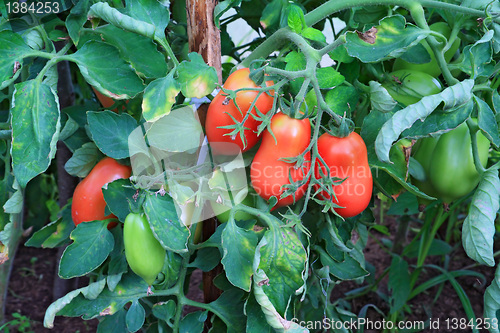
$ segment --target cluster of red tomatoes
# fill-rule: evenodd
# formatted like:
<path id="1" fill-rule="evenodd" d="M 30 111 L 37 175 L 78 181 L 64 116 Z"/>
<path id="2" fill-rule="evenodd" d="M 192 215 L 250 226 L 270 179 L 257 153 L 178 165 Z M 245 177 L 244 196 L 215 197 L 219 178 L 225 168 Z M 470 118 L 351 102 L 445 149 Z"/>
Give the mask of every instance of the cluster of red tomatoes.
<path id="1" fill-rule="evenodd" d="M 307 189 L 310 177 L 311 161 L 311 124 L 309 118 L 295 119 L 283 113 L 276 113 L 271 119 L 269 129 L 263 132 L 262 141 L 253 159 L 250 169 L 251 185 L 262 198 L 268 200 L 274 195 L 278 200 L 276 207 L 289 205 L 303 197 Z M 248 68 L 242 68 L 231 74 L 223 86 L 224 90 L 246 89 L 237 92 L 235 98 L 231 98 L 221 90 L 213 100 L 208 110 L 205 127 L 208 141 L 215 147 L 214 142 L 234 143 L 234 149 L 214 150 L 216 154 L 232 155 L 240 151 L 246 152 L 258 143 L 257 129 L 260 123 L 258 113 L 265 115 L 273 108 L 274 90 L 264 92 L 249 77 L 250 72 Z M 327 166 L 331 178 L 343 179 L 342 183 L 334 187 L 336 198 L 331 198 L 327 191 L 316 184 L 316 190 L 321 199 L 332 200 L 341 207 L 334 210 L 343 217 L 350 217 L 360 214 L 368 205 L 371 198 L 373 185 L 372 176 L 368 163 L 365 143 L 357 133 L 353 132 L 349 136 L 341 138 L 326 133 L 320 136 L 316 144 L 322 162 L 317 162 L 314 171 L 316 179 L 327 178 Z M 294 195 L 282 196 L 291 183 L 298 183 Z M 244 135 L 235 132 L 234 124 L 243 122 Z M 295 163 L 287 160 L 297 158 L 302 163 Z M 266 85 L 272 84 L 268 80 Z"/>
<path id="2" fill-rule="evenodd" d="M 295 119 L 283 113 L 277 113 L 271 118 L 270 130 L 265 130 L 262 135 L 262 141 L 251 165 L 250 174 L 252 186 L 259 195 L 267 201 L 274 195 L 278 200 L 277 207 L 289 205 L 303 197 L 307 189 L 311 170 L 311 124 L 309 118 Z M 223 86 L 227 90 L 249 89 L 237 92 L 235 99 L 230 99 L 221 91 L 213 100 L 208 110 L 206 122 L 206 134 L 214 153 L 230 155 L 247 151 L 258 143 L 257 127 L 260 123 L 258 113 L 265 115 L 272 109 L 274 97 L 272 90 L 268 92 L 258 91 L 259 87 L 249 78 L 249 69 L 239 69 L 231 75 Z M 331 177 L 343 180 L 341 184 L 334 187 L 336 198 L 331 198 L 326 190 L 317 185 L 315 189 L 321 199 L 332 200 L 340 207 L 335 209 L 340 216 L 351 217 L 362 212 L 369 205 L 373 186 L 371 173 L 368 164 L 366 147 L 361 137 L 353 131 L 349 136 L 343 138 L 335 137 L 327 133 L 321 135 L 316 144 L 322 162 L 316 165 L 314 172 L 316 179 L 327 178 L 328 170 Z M 102 187 L 117 179 L 131 177 L 131 167 L 120 164 L 112 158 L 106 157 L 100 161 L 84 179 L 79 183 L 74 192 L 72 206 L 72 220 L 77 225 L 83 222 L 116 218 L 113 214 L 105 216 L 106 203 L 103 196 Z M 124 229 L 124 244 L 127 261 L 134 272 L 151 285 L 162 268 L 165 255 L 165 251 L 153 235 L 146 218 L 143 214 L 130 213 L 125 220 Z M 245 118 L 243 140 L 241 135 L 231 135 L 231 125 L 242 122 Z M 293 195 L 281 197 L 287 185 L 297 182 L 302 182 Z M 135 254 L 149 253 L 156 259 L 146 262 Z M 285 160 L 303 155 L 301 165 Z M 228 144 L 217 146 L 218 142 L 233 143 L 234 149 L 228 148 Z M 107 229 L 115 227 L 117 222 L 110 222 Z"/>

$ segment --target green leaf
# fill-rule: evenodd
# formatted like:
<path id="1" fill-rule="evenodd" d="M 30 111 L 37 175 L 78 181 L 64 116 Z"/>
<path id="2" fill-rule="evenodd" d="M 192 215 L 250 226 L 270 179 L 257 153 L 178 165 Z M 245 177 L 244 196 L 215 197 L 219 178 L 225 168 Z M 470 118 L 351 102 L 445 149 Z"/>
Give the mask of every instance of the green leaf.
<path id="1" fill-rule="evenodd" d="M 257 244 L 257 237 L 253 231 L 248 231 L 237 227 L 234 221 L 230 219 L 222 233 L 222 242 L 223 254 L 222 263 L 227 277 L 230 282 L 237 287 L 249 292 L 250 291 L 253 272 L 253 259 L 255 252 L 255 248 Z"/>
<path id="2" fill-rule="evenodd" d="M 369 81 L 370 93 L 370 100 L 372 109 L 382 112 L 389 112 L 393 110 L 397 104 L 397 103 L 390 95 L 384 87 L 379 83 L 375 81 Z"/>
<path id="3" fill-rule="evenodd" d="M 57 95 L 49 86 L 36 80 L 30 80 L 16 85 L 13 102 L 12 113 L 12 160 L 14 174 L 21 187 L 25 187 L 30 180 L 42 172 L 46 171 L 56 151 L 56 144 L 58 140 L 60 128 L 60 118 L 59 105 Z"/>
<path id="4" fill-rule="evenodd" d="M 329 57 L 333 60 L 340 63 L 350 63 L 354 61 L 355 59 L 348 54 L 344 44 L 342 44 L 337 47 L 332 51 L 328 53 Z"/>
<path id="5" fill-rule="evenodd" d="M 240 5 L 242 0 L 225 0 L 218 3 L 217 2 L 216 8 L 215 6 L 213 17 L 214 15 L 214 21 L 217 28 L 220 28 L 220 19 L 224 13 L 225 13 L 232 8 L 236 7 Z"/>
<path id="6" fill-rule="evenodd" d="M 323 67 L 325 68 L 321 68 L 317 69 L 317 76 L 319 87 L 322 89 L 326 89 L 338 86 L 344 82 L 345 81 L 345 77 L 338 72 L 332 67 Z"/>
<path id="7" fill-rule="evenodd" d="M 465 80 L 447 88 L 438 94 L 424 97 L 418 102 L 407 107 L 397 112 L 383 125 L 378 134 L 375 143 L 376 153 L 381 162 L 390 163 L 389 153 L 393 142 L 397 140 L 402 132 L 406 129 L 411 127 L 418 119 L 422 121 L 435 110 L 437 106 L 443 102 L 445 103 L 444 111 L 449 110 L 468 103 L 472 95 L 472 88 L 474 84 L 474 80 Z"/>
<path id="8" fill-rule="evenodd" d="M 426 48 L 420 43 L 418 43 L 418 44 L 412 47 L 400 57 L 402 59 L 406 61 L 411 63 L 418 64 L 428 63 L 432 60 L 431 59 L 430 55 Z"/>
<path id="9" fill-rule="evenodd" d="M 93 142 L 89 142 L 84 144 L 84 145 L 76 150 L 71 158 L 66 162 L 65 167 L 66 172 L 71 175 L 76 177 L 85 178 L 92 169 L 102 157 L 101 153 L 97 147 Z"/>
<path id="10" fill-rule="evenodd" d="M 77 298 L 77 297 L 91 303 L 94 301 L 86 298 L 85 299 L 84 294 L 88 295 L 88 292 L 98 286 L 100 287 L 102 284 L 102 280 L 92 283 L 88 286 L 77 289 L 70 292 L 64 296 L 53 302 L 47 309 L 45 313 L 44 322 L 44 327 L 49 328 L 53 328 L 55 316 L 63 309 L 67 306 L 71 307 L 71 302 Z"/>
<path id="11" fill-rule="evenodd" d="M 152 194 L 147 194 L 143 207 L 153 233 L 164 248 L 178 253 L 187 251 L 187 240 L 189 236 L 189 229 L 179 220 L 173 200 L 168 194 L 162 195 L 164 196 Z"/>
<path id="12" fill-rule="evenodd" d="M 145 319 L 145 311 L 144 309 L 138 301 L 139 300 L 134 300 L 131 305 L 127 312 L 126 317 L 126 325 L 129 332 L 137 332 L 143 326 Z"/>
<path id="13" fill-rule="evenodd" d="M 222 293 L 222 294 L 216 301 L 209 303 L 211 307 L 216 310 L 217 316 L 221 318 L 227 326 L 227 333 L 233 333 L 244 332 L 245 327 L 246 319 L 243 313 L 244 296 L 244 292 L 238 289 L 231 289 Z"/>
<path id="14" fill-rule="evenodd" d="M 79 126 L 77 122 L 70 117 L 67 117 L 67 119 L 64 123 L 64 125 L 60 133 L 60 135 L 59 140 L 63 141 L 65 140 L 75 133 L 79 128 Z"/>
<path id="15" fill-rule="evenodd" d="M 108 256 L 114 245 L 114 240 L 112 234 L 108 231 L 107 226 L 109 222 L 107 219 L 103 221 L 97 221 L 81 223 L 73 230 L 70 237 L 74 242 L 66 248 L 61 258 L 59 268 L 59 276 L 66 279 L 85 275 L 101 265 Z"/>
<path id="16" fill-rule="evenodd" d="M 388 181 L 383 178 L 386 173 L 400 185 L 411 193 L 418 196 L 432 200 L 433 198 L 420 191 L 418 188 L 413 185 L 406 182 L 407 166 L 404 154 L 398 150 L 396 145 L 392 146 L 390 150 L 390 159 L 393 163 L 386 163 L 379 160 L 375 151 L 375 141 L 379 132 L 385 123 L 392 118 L 395 112 L 382 113 L 374 110 L 367 115 L 364 120 L 361 131 L 361 135 L 367 147 L 368 157 L 368 161 L 371 169 L 378 170 L 378 172 L 373 174 L 375 183 L 379 179 L 384 179 L 383 184 L 384 189 L 387 187 Z M 390 196 L 395 193 L 389 193 Z"/>
<path id="17" fill-rule="evenodd" d="M 500 144 L 499 126 L 495 118 L 495 115 L 493 111 L 485 101 L 481 99 L 474 95 L 474 101 L 477 107 L 478 113 L 478 125 L 481 131 L 490 142 L 492 142 L 494 146 L 498 148 Z"/>
<path id="18" fill-rule="evenodd" d="M 51 304 L 45 315 L 44 323 L 45 327 L 49 327 L 53 326 L 53 320 L 56 314 L 61 316 L 76 317 L 81 317 L 85 320 L 92 319 L 101 316 L 110 316 L 117 312 L 122 310 L 125 305 L 130 302 L 146 296 L 148 286 L 143 279 L 132 273 L 130 273 L 124 276 L 113 292 L 108 289 L 104 289 L 100 295 L 96 299 L 92 300 L 86 298 L 80 295 L 80 289 L 75 290 L 64 297 Z M 72 297 L 67 297 L 71 294 Z"/>
<path id="19" fill-rule="evenodd" d="M 198 250 L 195 260 L 188 264 L 188 267 L 193 267 L 201 269 L 204 272 L 209 272 L 218 265 L 221 259 L 221 255 L 219 249 L 210 247 L 211 248 L 202 248 Z"/>
<path id="20" fill-rule="evenodd" d="M 264 314 L 267 322 L 274 330 L 279 332 L 284 331 L 291 333 L 302 333 L 309 332 L 308 330 L 300 326 L 294 321 L 288 321 L 279 313 L 270 299 L 270 296 L 264 292 L 264 286 L 269 283 L 269 279 L 263 270 L 257 268 L 253 278 L 254 282 L 253 287 L 254 295 Z M 254 263 L 258 263 L 260 261 L 261 257 L 260 251 L 256 251 L 255 256 Z"/>
<path id="21" fill-rule="evenodd" d="M 484 313 L 485 323 L 490 324 L 490 333 L 499 333 L 500 331 L 498 326 L 498 322 L 500 321 L 500 273 L 500 266 L 498 266 L 496 270 L 494 278 L 490 285 L 486 289 L 484 295 Z"/>
<path id="22" fill-rule="evenodd" d="M 409 267 L 408 263 L 405 260 L 398 256 L 393 256 L 390 268 L 389 269 L 389 278 L 388 287 L 391 292 L 390 298 L 390 302 L 391 308 L 390 313 L 395 313 L 400 310 L 406 303 L 411 290 L 410 281 L 410 275 L 408 271 Z"/>
<path id="23" fill-rule="evenodd" d="M 269 2 L 263 10 L 260 19 L 260 26 L 265 30 L 269 28 L 275 28 L 279 23 L 282 11 L 288 4 L 282 0 L 273 0 Z"/>
<path id="24" fill-rule="evenodd" d="M 290 300 L 295 294 L 298 289 L 302 287 L 304 283 L 302 275 L 305 268 L 306 258 L 306 252 L 296 234 L 291 228 L 285 227 L 271 229 L 267 231 L 259 243 L 255 252 L 260 255 L 260 261 L 254 261 L 254 272 L 258 269 L 263 270 L 270 281 L 262 286 L 263 290 L 279 313 L 283 315 Z"/>
<path id="25" fill-rule="evenodd" d="M 463 223 L 462 232 L 462 244 L 468 256 L 479 263 L 493 267 L 496 264 L 493 256 L 493 237 L 495 233 L 495 220 L 497 212 L 500 207 L 499 196 L 500 198 L 500 182 L 497 169 L 490 169 L 483 173 L 478 187 L 474 193 L 468 215 Z"/>
<path id="26" fill-rule="evenodd" d="M 32 50 L 25 43 L 22 37 L 12 31 L 5 30 L 0 32 L 0 86 L 2 90 L 4 87 L 3 83 L 12 78 L 17 71 L 21 70 L 21 68 L 16 69 L 16 64 L 23 65 L 23 58 L 27 57 Z"/>
<path id="27" fill-rule="evenodd" d="M 25 244 L 25 246 L 47 248 L 52 248 L 61 246 L 67 244 L 69 241 L 69 237 L 71 233 L 75 227 L 71 217 L 71 205 L 66 205 L 62 210 L 62 217 L 46 225 L 41 229 L 35 232 Z"/>
<path id="28" fill-rule="evenodd" d="M 170 322 L 171 319 L 175 317 L 176 308 L 176 304 L 173 300 L 169 300 L 165 302 L 160 302 L 153 305 L 152 310 L 153 315 L 157 318 L 166 322 Z"/>
<path id="29" fill-rule="evenodd" d="M 120 221 L 124 222 L 127 215 L 131 212 L 131 208 L 137 210 L 141 207 L 137 207 L 138 203 L 134 198 L 136 191 L 129 179 L 118 179 L 114 181 L 107 184 L 106 188 L 102 188 L 103 195 L 106 202 L 107 206 L 112 213 L 117 216 Z"/>
<path id="30" fill-rule="evenodd" d="M 448 110 L 444 110 L 438 107 L 436 110 L 426 117 L 424 121 L 417 121 L 408 129 L 403 132 L 401 136 L 403 137 L 416 139 L 426 137 L 433 134 L 439 134 L 455 128 L 468 119 L 472 112 L 474 107 L 474 102 L 470 99 L 467 103 L 460 105 L 455 108 Z"/>
<path id="31" fill-rule="evenodd" d="M 400 56 L 426 36 L 429 33 L 411 24 L 406 25 L 406 21 L 404 17 L 400 15 L 394 15 L 382 19 L 377 26 L 365 32 L 347 32 L 345 46 L 350 56 L 355 57 L 366 63 L 377 62 Z"/>
<path id="32" fill-rule="evenodd" d="M 284 70 L 291 71 L 298 71 L 306 69 L 306 60 L 304 55 L 295 51 L 291 51 L 293 52 L 288 53 L 285 59 L 286 65 Z M 291 89 L 295 94 L 299 91 L 301 86 L 304 81 L 304 78 L 298 78 L 290 82 Z"/>
<path id="33" fill-rule="evenodd" d="M 184 152 L 198 148 L 201 144 L 203 136 L 203 131 L 200 123 L 197 119 L 192 107 L 190 106 L 184 107 L 172 110 L 169 114 L 154 122 L 147 131 L 147 138 L 150 145 L 162 150 L 170 152 Z"/>
<path id="34" fill-rule="evenodd" d="M 75 61 L 86 81 L 105 95 L 115 99 L 129 99 L 135 96 L 144 89 L 143 83 L 127 62 L 122 59 L 118 50 L 113 46 L 104 42 L 90 41 L 86 43 L 75 53 L 70 57 Z"/>
<path id="35" fill-rule="evenodd" d="M 5 203 L 3 207 L 4 212 L 8 214 L 17 214 L 22 212 L 24 201 L 22 192 L 18 188 L 12 195 Z"/>
<path id="36" fill-rule="evenodd" d="M 288 9 L 287 22 L 289 28 L 294 32 L 298 34 L 302 32 L 303 28 L 305 25 L 305 21 L 304 14 L 301 8 L 294 4 L 288 5 Z"/>
<path id="37" fill-rule="evenodd" d="M 111 7 L 108 3 L 102 2 L 98 2 L 92 5 L 87 15 L 89 20 L 93 18 L 100 18 L 114 25 L 119 28 L 133 32 L 149 38 L 154 39 L 156 35 L 161 38 L 165 36 L 163 29 L 156 29 L 155 25 L 146 22 L 149 8 L 140 8 L 140 4 L 136 2 L 138 6 L 133 7 L 135 10 L 131 10 L 132 5 L 129 1 L 128 9 L 133 16 L 136 10 L 138 13 L 134 15 L 140 19 L 136 19 L 131 16 L 126 15 L 116 9 Z M 161 19 L 169 11 L 160 11 L 158 14 Z M 150 0 L 148 1 L 152 2 L 155 0 Z"/>
<path id="38" fill-rule="evenodd" d="M 93 139 L 99 149 L 106 155 L 116 159 L 120 159 L 129 157 L 129 151 L 128 140 L 129 136 L 137 126 L 136 120 L 126 113 L 119 114 L 107 110 L 96 112 L 91 111 L 87 112 L 89 127 Z"/>
<path id="39" fill-rule="evenodd" d="M 306 27 L 301 33 L 302 36 L 307 39 L 317 42 L 321 44 L 326 44 L 326 38 L 324 34 L 319 30 L 311 27 Z"/>
<path id="40" fill-rule="evenodd" d="M 406 215 L 419 214 L 418 203 L 416 196 L 409 192 L 405 192 L 398 196 L 397 201 L 393 202 L 386 214 L 389 215 L 398 215 L 396 216 Z"/>
<path id="41" fill-rule="evenodd" d="M 188 54 L 189 61 L 182 61 L 177 67 L 177 78 L 183 95 L 188 98 L 201 98 L 211 93 L 215 88 L 218 81 L 217 73 L 214 67 L 208 66 L 204 61 L 201 55 L 194 52 Z"/>
<path id="42" fill-rule="evenodd" d="M 339 115 L 344 116 L 345 113 L 348 117 L 351 115 L 357 104 L 359 99 L 359 95 L 357 91 L 354 87 L 342 85 L 336 87 L 332 89 L 327 92 L 325 97 L 325 101 L 332 111 Z"/>
<path id="43" fill-rule="evenodd" d="M 171 251 L 166 251 L 165 263 L 162 271 L 164 275 L 164 281 L 161 283 L 168 288 L 174 286 L 180 276 L 180 272 L 182 268 L 182 257 L 178 254 Z M 220 262 L 220 253 L 216 256 Z M 204 256 L 210 251 L 204 251 Z M 207 265 L 203 266 L 207 268 Z"/>
<path id="44" fill-rule="evenodd" d="M 122 58 L 131 64 L 137 73 L 148 78 L 157 78 L 165 76 L 168 70 L 166 61 L 164 55 L 158 51 L 157 46 L 151 39 L 131 32 L 120 29 L 112 25 L 103 25 L 92 31 L 99 34 L 104 41 L 116 47 L 119 51 Z"/>
<path id="45" fill-rule="evenodd" d="M 126 0 L 126 13 L 132 17 L 140 21 L 148 23 L 155 27 L 155 35 L 164 37 L 164 32 L 170 20 L 170 13 L 168 7 L 164 5 L 160 2 L 156 0 Z"/>
<path id="46" fill-rule="evenodd" d="M 204 323 L 207 318 L 207 311 L 197 311 L 188 314 L 181 319 L 179 330 L 180 333 L 199 333 L 203 332 Z"/>
<path id="47" fill-rule="evenodd" d="M 246 333 L 273 333 L 275 332 L 271 326 L 267 323 L 266 318 L 259 304 L 256 300 L 254 294 L 250 294 L 246 303 L 245 308 L 245 312 L 247 316 Z"/>
<path id="48" fill-rule="evenodd" d="M 365 270 L 358 261 L 353 258 L 350 254 L 346 254 L 343 262 L 338 262 L 331 258 L 325 251 L 320 251 L 320 259 L 322 264 L 329 267 L 330 274 L 340 280 L 352 280 L 360 278 L 369 275 L 368 271 Z"/>
<path id="49" fill-rule="evenodd" d="M 143 117 L 148 121 L 155 121 L 164 116 L 170 113 L 172 107 L 176 101 L 176 97 L 180 91 L 179 83 L 173 78 L 173 72 L 165 77 L 154 80 L 145 88 L 142 104 Z"/>
<path id="50" fill-rule="evenodd" d="M 113 292 L 120 281 L 121 281 L 122 275 L 128 271 L 128 264 L 125 257 L 124 250 L 123 233 L 121 228 L 113 228 L 111 232 L 114 238 L 114 246 L 112 250 L 109 255 L 108 274 L 106 278 L 107 279 L 108 289 Z"/>
<path id="51" fill-rule="evenodd" d="M 457 65 L 450 65 L 449 69 L 459 69 L 470 76 L 473 79 L 483 76 L 489 76 L 492 72 L 492 71 L 489 65 L 492 60 L 492 43 L 490 42 L 494 34 L 494 30 L 489 30 L 482 38 L 472 45 L 467 45 L 462 52 L 464 56 L 461 63 Z"/>
<path id="52" fill-rule="evenodd" d="M 494 32 L 493 41 L 493 45 L 494 53 L 496 54 L 500 52 L 500 24 L 496 23 L 493 23 L 492 25 Z"/>
<path id="53" fill-rule="evenodd" d="M 87 20 L 87 14 L 89 10 L 92 3 L 88 0 L 78 0 L 75 4 L 71 9 L 70 13 L 66 19 L 65 24 L 68 31 L 69 35 L 72 40 L 74 44 L 78 46 L 81 31 L 83 27 Z"/>
<path id="54" fill-rule="evenodd" d="M 107 333 L 115 331 L 116 332 L 127 332 L 126 319 L 125 321 L 126 312 L 125 310 L 121 310 L 112 315 L 107 315 L 102 318 L 98 326 L 97 333 Z"/>
<path id="55" fill-rule="evenodd" d="M 437 239 L 433 239 L 427 255 L 430 256 L 440 256 L 450 254 L 453 249 L 453 247 L 444 241 Z M 417 258 L 419 254 L 419 250 L 420 244 L 418 243 L 411 243 L 410 245 L 404 248 L 403 254 L 409 258 Z M 398 200 L 399 202 L 399 197 Z"/>

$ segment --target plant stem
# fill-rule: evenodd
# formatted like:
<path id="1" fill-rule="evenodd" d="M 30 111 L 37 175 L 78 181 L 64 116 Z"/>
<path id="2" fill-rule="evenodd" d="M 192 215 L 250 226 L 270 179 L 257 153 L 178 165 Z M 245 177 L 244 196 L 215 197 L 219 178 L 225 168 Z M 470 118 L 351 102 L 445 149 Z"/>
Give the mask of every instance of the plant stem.
<path id="1" fill-rule="evenodd" d="M 434 36 L 428 35 L 426 39 L 429 45 L 435 56 L 437 62 L 448 85 L 451 86 L 456 84 L 460 81 L 454 78 L 447 66 L 447 62 L 444 57 L 444 53 L 442 48 L 440 48 L 439 44 Z M 419 27 L 426 30 L 430 29 L 426 21 L 425 15 L 423 7 L 419 4 L 416 4 L 411 7 L 410 11 L 413 18 Z"/>
<path id="2" fill-rule="evenodd" d="M 426 8 L 430 8 L 441 9 L 453 12 L 457 14 L 459 13 L 476 17 L 484 17 L 484 11 L 478 10 L 457 5 L 434 0 L 345 0 L 341 1 L 335 0 L 330 0 L 307 14 L 305 16 L 307 26 L 311 26 L 336 12 L 346 9 L 354 7 L 376 5 L 384 5 L 399 6 L 411 10 L 411 7 L 419 4 Z M 496 18 L 495 22 L 500 22 L 499 18 Z"/>
<path id="3" fill-rule="evenodd" d="M 471 140 L 472 149 L 474 164 L 476 169 L 480 176 L 481 175 L 486 171 L 486 170 L 482 164 L 480 159 L 478 147 L 477 136 L 478 130 L 479 130 L 477 125 L 473 120 L 469 118 L 467 121 L 467 124 L 469 129 Z"/>

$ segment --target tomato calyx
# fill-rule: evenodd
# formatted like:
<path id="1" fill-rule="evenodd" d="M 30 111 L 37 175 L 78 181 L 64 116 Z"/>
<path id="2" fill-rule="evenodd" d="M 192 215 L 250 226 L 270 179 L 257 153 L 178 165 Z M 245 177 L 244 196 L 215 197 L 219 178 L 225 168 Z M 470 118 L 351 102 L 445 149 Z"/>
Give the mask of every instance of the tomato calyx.
<path id="1" fill-rule="evenodd" d="M 329 120 L 328 126 L 329 127 L 324 130 L 330 135 L 339 138 L 344 138 L 349 136 L 354 130 L 355 126 L 354 122 L 350 119 L 345 116 L 341 118 L 340 124 L 337 125 L 333 123 L 334 119 L 333 118 Z"/>

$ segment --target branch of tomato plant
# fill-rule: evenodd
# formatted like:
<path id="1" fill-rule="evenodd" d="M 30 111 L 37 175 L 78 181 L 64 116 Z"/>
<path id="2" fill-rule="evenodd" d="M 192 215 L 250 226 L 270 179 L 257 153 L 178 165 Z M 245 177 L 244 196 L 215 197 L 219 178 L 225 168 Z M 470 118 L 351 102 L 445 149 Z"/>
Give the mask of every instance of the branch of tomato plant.
<path id="1" fill-rule="evenodd" d="M 249 108 L 250 111 L 256 108 L 256 104 L 261 94 L 265 93 L 268 94 L 272 89 L 275 95 L 278 95 L 281 88 L 283 86 L 287 83 L 287 80 L 282 80 L 272 85 L 264 87 L 256 88 L 242 88 L 234 90 L 224 89 L 222 86 L 222 91 L 228 95 L 234 102 L 234 104 L 241 115 L 244 115 L 239 106 L 236 102 L 237 93 L 241 91 L 254 91 L 258 92 L 257 96 L 253 100 Z M 246 112 L 241 122 L 236 121 L 233 115 L 227 112 L 225 113 L 230 116 L 234 123 L 235 124 L 224 126 L 217 127 L 220 128 L 233 130 L 232 132 L 223 135 L 230 136 L 234 139 L 239 132 L 242 143 L 246 148 L 246 138 L 244 134 L 244 130 L 250 130 L 244 126 L 245 122 L 247 121 L 250 116 L 255 117 L 251 112 Z M 273 102 L 273 106 L 268 115 L 269 120 L 276 111 L 276 97 Z M 267 125 L 270 121 L 265 121 Z M 265 120 L 263 119 L 256 119 L 259 120 Z M 259 113 L 258 109 L 256 113 Z M 260 134 L 260 130 L 258 134 Z"/>
<path id="2" fill-rule="evenodd" d="M 477 124 L 470 118 L 466 121 L 469 129 L 471 140 L 472 151 L 473 155 L 473 159 L 475 167 L 480 176 L 481 175 L 486 171 L 486 170 L 482 164 L 480 159 L 477 140 L 477 134 L 479 130 L 479 128 Z"/>
<path id="3" fill-rule="evenodd" d="M 235 216 L 236 212 L 240 211 L 245 212 L 254 216 L 267 225 L 271 229 L 279 228 L 280 226 L 279 220 L 275 217 L 269 214 L 264 214 L 261 210 L 241 204 L 239 204 L 230 211 L 228 223 L 230 222 L 235 223 Z"/>
<path id="4" fill-rule="evenodd" d="M 484 11 L 450 3 L 433 0 L 331 0 L 316 8 L 307 14 L 305 16 L 307 26 L 311 26 L 318 22 L 339 11 L 355 7 L 382 5 L 399 6 L 411 10 L 411 7 L 415 5 L 420 5 L 426 8 L 430 8 L 446 10 L 454 13 L 458 13 L 476 17 L 484 17 Z M 500 23 L 500 18 L 496 17 L 495 22 Z"/>
<path id="5" fill-rule="evenodd" d="M 66 54 L 73 44 L 70 40 L 59 52 L 55 53 L 50 53 L 38 51 L 33 53 L 37 56 L 50 59 L 49 60 L 42 69 L 37 76 L 37 80 L 42 80 L 48 70 L 54 66 L 59 62 L 64 60 L 75 61 L 71 56 L 66 56 Z"/>

